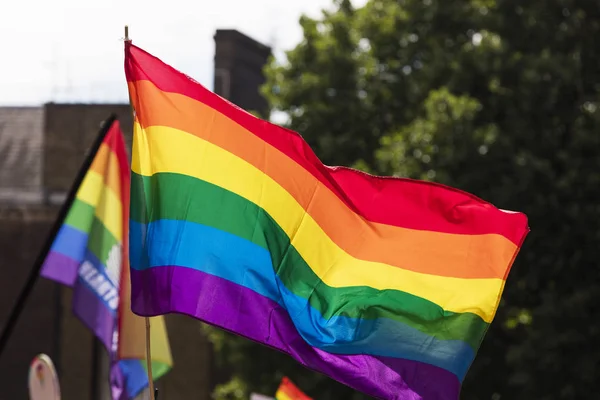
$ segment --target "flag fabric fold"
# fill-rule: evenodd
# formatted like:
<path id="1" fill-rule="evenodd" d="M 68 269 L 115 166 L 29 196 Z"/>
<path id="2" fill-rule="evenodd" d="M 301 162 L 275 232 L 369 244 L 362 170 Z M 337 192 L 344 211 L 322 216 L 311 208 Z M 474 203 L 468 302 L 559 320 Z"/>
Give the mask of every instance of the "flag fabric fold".
<path id="1" fill-rule="evenodd" d="M 132 399 L 148 385 L 144 351 L 139 350 L 145 346 L 144 319 L 132 313 L 129 304 L 130 285 L 128 255 L 128 218 L 130 179 L 129 165 L 123 137 L 118 121 L 114 121 L 108 130 L 77 192 L 76 196 L 44 262 L 41 272 L 42 276 L 73 288 L 73 312 L 93 333 L 107 350 L 111 362 L 110 381 L 113 400 Z M 156 380 L 173 366 L 163 317 L 153 318 L 152 347 L 153 359 L 157 363 L 153 373 Z"/>
<path id="2" fill-rule="evenodd" d="M 252 116 L 131 43 L 125 45 L 125 69 L 132 106 L 135 110 L 130 219 L 131 307 L 137 314 L 153 316 L 173 312 L 186 314 L 285 352 L 302 364 L 372 396 L 388 399 L 457 399 L 462 381 L 495 314 L 511 266 L 528 231 L 526 215 L 502 210 L 468 193 L 434 183 L 373 176 L 347 168 L 324 166 L 300 135 Z"/>

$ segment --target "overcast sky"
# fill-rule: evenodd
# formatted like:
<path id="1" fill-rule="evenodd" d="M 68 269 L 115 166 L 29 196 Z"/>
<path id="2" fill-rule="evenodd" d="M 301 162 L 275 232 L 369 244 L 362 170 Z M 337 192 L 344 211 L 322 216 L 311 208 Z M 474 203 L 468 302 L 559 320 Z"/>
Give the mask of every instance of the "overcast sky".
<path id="1" fill-rule="evenodd" d="M 127 96 L 123 67 L 123 46 L 124 24 L 128 25 L 133 43 L 141 47 L 212 89 L 214 45 L 213 35 L 216 29 L 237 29 L 255 39 L 273 47 L 277 54 L 291 48 L 301 40 L 301 30 L 297 22 L 302 13 L 317 17 L 323 8 L 330 8 L 333 0 L 63 0 L 19 0 L 0 2 L 0 105 L 37 105 L 48 101 L 67 102 L 126 102 Z"/>

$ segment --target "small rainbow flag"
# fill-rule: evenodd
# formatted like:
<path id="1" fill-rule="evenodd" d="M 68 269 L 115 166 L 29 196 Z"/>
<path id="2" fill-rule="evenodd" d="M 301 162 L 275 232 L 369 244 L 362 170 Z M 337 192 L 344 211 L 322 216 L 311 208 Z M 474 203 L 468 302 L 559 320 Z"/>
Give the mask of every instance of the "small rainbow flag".
<path id="1" fill-rule="evenodd" d="M 292 382 L 286 377 L 283 377 L 279 387 L 278 388 L 275 395 L 276 400 L 313 400 L 305 394 Z"/>
<path id="2" fill-rule="evenodd" d="M 369 175 L 352 169 L 324 166 L 300 135 L 252 116 L 131 43 L 125 45 L 125 68 L 132 105 L 135 111 L 130 222 L 130 253 L 132 288 L 132 309 L 138 314 L 151 316 L 174 312 L 186 314 L 285 352 L 304 365 L 374 397 L 389 399 L 458 399 L 461 385 L 498 306 L 509 270 L 529 229 L 525 214 L 504 211 L 468 193 L 434 183 Z"/>
<path id="3" fill-rule="evenodd" d="M 42 267 L 41 276 L 74 288 L 73 312 L 95 335 L 105 347 L 111 358 L 111 383 L 113 400 L 131 399 L 148 386 L 148 381 L 144 358 L 144 319 L 133 314 L 129 306 L 129 273 L 127 252 L 128 232 L 128 212 L 130 177 L 124 141 L 118 122 L 114 121 L 107 132 L 80 187 L 65 220 L 56 237 Z M 163 317 L 153 318 L 152 327 L 153 378 L 157 379 L 164 374 L 173 366 Z"/>

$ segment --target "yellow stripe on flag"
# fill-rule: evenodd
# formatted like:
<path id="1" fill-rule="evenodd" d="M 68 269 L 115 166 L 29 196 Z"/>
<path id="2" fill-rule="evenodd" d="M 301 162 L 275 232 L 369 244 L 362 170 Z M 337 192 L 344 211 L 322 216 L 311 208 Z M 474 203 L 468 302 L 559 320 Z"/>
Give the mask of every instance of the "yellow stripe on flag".
<path id="1" fill-rule="evenodd" d="M 95 216 L 103 223 L 106 228 L 118 241 L 122 241 L 122 205 L 120 200 L 113 190 L 107 188 L 104 184 L 104 177 L 91 169 L 86 175 L 82 184 L 77 194 L 77 198 L 95 208 Z"/>
<path id="2" fill-rule="evenodd" d="M 280 391 L 277 392 L 275 397 L 276 399 L 277 400 L 294 400 L 284 392 L 280 390 Z"/>

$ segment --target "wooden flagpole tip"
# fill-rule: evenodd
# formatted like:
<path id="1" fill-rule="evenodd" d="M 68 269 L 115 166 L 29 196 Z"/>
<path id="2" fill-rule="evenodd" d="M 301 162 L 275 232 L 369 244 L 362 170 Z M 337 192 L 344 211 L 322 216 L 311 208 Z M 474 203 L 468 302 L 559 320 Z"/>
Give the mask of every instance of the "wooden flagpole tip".
<path id="1" fill-rule="evenodd" d="M 125 25 L 124 29 L 125 35 L 124 40 L 128 42 L 132 40 L 129 37 L 129 29 L 128 25 Z"/>

